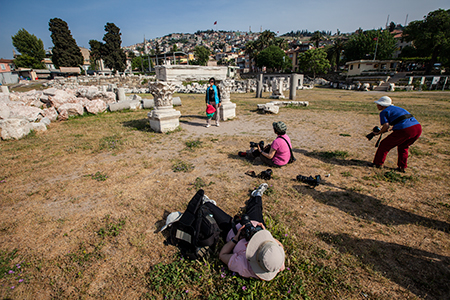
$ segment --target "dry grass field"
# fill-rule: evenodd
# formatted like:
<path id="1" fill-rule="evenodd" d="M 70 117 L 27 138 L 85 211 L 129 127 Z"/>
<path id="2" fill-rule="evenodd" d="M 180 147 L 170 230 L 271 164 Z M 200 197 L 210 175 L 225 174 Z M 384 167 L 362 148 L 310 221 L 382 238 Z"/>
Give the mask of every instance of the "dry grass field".
<path id="1" fill-rule="evenodd" d="M 396 150 L 390 151 L 384 169 L 373 169 L 366 166 L 373 160 L 375 139 L 369 142 L 365 137 L 379 121 L 374 100 L 385 94 L 316 88 L 298 92 L 296 100 L 309 101 L 311 106 L 282 108 L 278 115 L 257 114 L 256 104 L 270 101 L 265 93 L 265 99 L 256 99 L 253 94 L 232 94 L 230 99 L 237 104 L 237 118 L 205 129 L 204 95 L 181 95 L 182 105 L 179 130 L 166 134 L 152 132 L 146 119 L 148 111 L 128 111 L 87 116 L 51 124 L 46 132 L 32 135 L 17 141 L 0 141 L 0 298 L 5 299 L 423 299 L 450 299 L 450 92 L 389 92 L 394 104 L 408 109 L 423 125 L 423 134 L 411 149 L 406 174 L 396 173 Z M 297 162 L 274 171 L 274 178 L 268 182 L 270 188 L 263 197 L 265 216 L 269 228 L 286 247 L 286 270 L 269 283 L 241 278 L 227 271 L 216 256 L 201 262 L 189 262 L 179 258 L 177 249 L 165 243 L 165 237 L 159 230 L 170 212 L 183 210 L 199 187 L 223 209 L 232 215 L 237 214 L 252 190 L 264 181 L 245 175 L 248 170 L 259 172 L 268 169 L 257 161 L 249 162 L 237 155 L 238 151 L 247 150 L 250 141 L 270 143 L 275 137 L 270 123 L 281 119 L 287 124 Z M 314 189 L 295 180 L 297 175 L 321 175 L 323 183 Z"/>

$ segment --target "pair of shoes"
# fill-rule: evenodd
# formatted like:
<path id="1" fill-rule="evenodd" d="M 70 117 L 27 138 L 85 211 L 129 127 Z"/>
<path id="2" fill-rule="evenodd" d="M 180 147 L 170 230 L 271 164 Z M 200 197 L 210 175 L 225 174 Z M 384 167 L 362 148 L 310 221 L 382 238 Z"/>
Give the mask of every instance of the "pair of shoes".
<path id="1" fill-rule="evenodd" d="M 399 167 L 394 170 L 401 173 L 405 173 L 405 168 L 403 168 Z"/>
<path id="2" fill-rule="evenodd" d="M 247 155 L 247 153 L 245 152 L 238 152 L 238 156 L 242 157 L 246 157 Z"/>
<path id="3" fill-rule="evenodd" d="M 251 196 L 254 197 L 258 196 L 262 196 L 265 191 L 267 190 L 268 186 L 268 184 L 266 183 L 262 183 L 258 188 L 251 193 Z"/>
<path id="4" fill-rule="evenodd" d="M 368 163 L 368 166 L 371 167 L 378 168 L 382 168 L 382 165 L 376 165 L 373 163 Z"/>
<path id="5" fill-rule="evenodd" d="M 208 128 L 212 125 L 208 124 L 207 123 L 206 128 Z"/>
<path id="6" fill-rule="evenodd" d="M 216 126 L 219 127 L 220 125 L 221 124 L 217 123 Z"/>
<path id="7" fill-rule="evenodd" d="M 216 205 L 216 201 L 215 201 L 211 199 L 209 199 L 209 197 L 205 195 L 204 194 L 202 201 L 203 199 L 203 204 L 207 202 L 209 202 L 213 204 L 214 205 Z"/>

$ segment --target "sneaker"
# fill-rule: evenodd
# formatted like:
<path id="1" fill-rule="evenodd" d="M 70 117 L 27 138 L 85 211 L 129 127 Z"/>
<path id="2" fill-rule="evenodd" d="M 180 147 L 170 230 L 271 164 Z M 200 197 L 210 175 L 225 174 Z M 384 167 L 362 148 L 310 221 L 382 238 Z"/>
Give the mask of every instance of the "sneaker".
<path id="1" fill-rule="evenodd" d="M 206 128 L 208 128 L 212 125 L 208 124 L 207 123 Z"/>
<path id="2" fill-rule="evenodd" d="M 216 205 L 216 201 L 209 199 L 209 197 L 205 195 L 204 194 L 202 201 L 203 199 L 203 204 L 207 202 L 209 202 L 213 204 L 214 205 Z"/>
<path id="3" fill-rule="evenodd" d="M 221 124 L 217 123 L 216 126 L 219 127 L 220 125 Z"/>
<path id="4" fill-rule="evenodd" d="M 262 196 L 265 191 L 267 190 L 268 186 L 268 184 L 266 183 L 262 183 L 258 188 L 251 193 L 251 196 L 254 197 L 258 196 Z"/>

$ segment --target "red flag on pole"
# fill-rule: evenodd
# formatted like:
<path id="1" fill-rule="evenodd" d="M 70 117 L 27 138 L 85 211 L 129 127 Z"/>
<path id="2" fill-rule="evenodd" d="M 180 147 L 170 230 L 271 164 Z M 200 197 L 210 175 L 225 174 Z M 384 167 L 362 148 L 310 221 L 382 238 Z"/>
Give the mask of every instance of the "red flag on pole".
<path id="1" fill-rule="evenodd" d="M 217 21 L 215 21 L 214 24 L 215 26 L 217 23 Z"/>

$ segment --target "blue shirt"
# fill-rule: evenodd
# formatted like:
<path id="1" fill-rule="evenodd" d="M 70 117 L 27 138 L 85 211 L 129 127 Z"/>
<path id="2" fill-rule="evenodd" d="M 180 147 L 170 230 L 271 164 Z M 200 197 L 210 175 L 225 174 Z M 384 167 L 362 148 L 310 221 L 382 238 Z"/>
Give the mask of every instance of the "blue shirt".
<path id="1" fill-rule="evenodd" d="M 380 121 L 381 125 L 388 123 L 390 124 L 399 117 L 410 113 L 406 110 L 400 107 L 395 106 L 391 105 L 393 106 L 389 106 L 380 112 Z M 399 122 L 393 126 L 393 130 L 399 130 L 407 128 L 416 125 L 420 123 L 413 117 L 410 118 L 404 119 Z"/>

